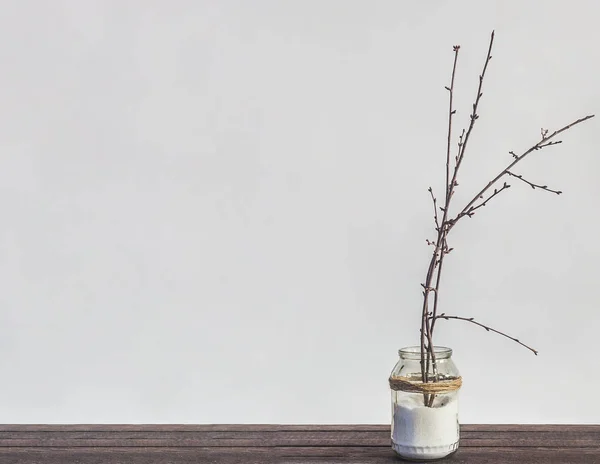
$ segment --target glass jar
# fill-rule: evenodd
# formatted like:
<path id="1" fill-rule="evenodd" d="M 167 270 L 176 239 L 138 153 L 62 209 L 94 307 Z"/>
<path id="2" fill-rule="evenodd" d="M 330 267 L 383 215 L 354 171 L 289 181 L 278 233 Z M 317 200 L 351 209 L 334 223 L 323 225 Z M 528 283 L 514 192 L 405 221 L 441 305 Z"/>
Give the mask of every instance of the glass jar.
<path id="1" fill-rule="evenodd" d="M 417 346 L 404 348 L 398 351 L 400 358 L 392 371 L 389 381 L 391 390 L 392 410 L 392 421 L 391 438 L 393 450 L 404 459 L 421 460 L 440 459 L 456 451 L 459 443 L 458 394 L 462 381 L 458 369 L 451 358 L 452 349 L 434 346 L 435 362 L 431 359 L 427 360 L 428 382 L 424 383 L 421 371 L 421 348 Z"/>

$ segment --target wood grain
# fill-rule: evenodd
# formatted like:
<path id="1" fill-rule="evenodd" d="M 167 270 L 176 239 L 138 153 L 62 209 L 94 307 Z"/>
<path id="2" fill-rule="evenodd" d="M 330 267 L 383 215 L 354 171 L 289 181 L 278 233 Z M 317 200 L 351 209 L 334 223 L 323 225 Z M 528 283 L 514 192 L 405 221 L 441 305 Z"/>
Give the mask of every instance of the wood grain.
<path id="1" fill-rule="evenodd" d="M 401 463 L 390 448 L 390 426 L 370 425 L 89 425 L 0 425 L 0 464 L 44 463 L 51 464 L 75 462 L 82 464 L 95 463 L 183 463 L 243 463 L 247 464 L 270 463 L 322 464 L 327 463 Z M 565 463 L 600 464 L 600 425 L 463 425 L 461 429 L 461 444 L 457 453 L 441 462 L 468 464 L 473 463 L 541 463 L 552 464 Z"/>

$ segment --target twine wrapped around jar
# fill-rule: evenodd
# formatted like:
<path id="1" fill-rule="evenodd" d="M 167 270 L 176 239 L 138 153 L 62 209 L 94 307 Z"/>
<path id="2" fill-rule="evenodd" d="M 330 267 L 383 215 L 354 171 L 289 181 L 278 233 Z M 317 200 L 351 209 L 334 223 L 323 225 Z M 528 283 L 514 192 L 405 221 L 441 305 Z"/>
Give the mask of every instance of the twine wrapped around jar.
<path id="1" fill-rule="evenodd" d="M 455 377 L 447 378 L 434 382 L 423 383 L 422 381 L 416 381 L 414 378 L 398 376 L 393 376 L 389 378 L 390 388 L 395 391 L 400 391 L 413 393 L 436 394 L 453 392 L 459 390 L 462 385 L 462 377 Z"/>

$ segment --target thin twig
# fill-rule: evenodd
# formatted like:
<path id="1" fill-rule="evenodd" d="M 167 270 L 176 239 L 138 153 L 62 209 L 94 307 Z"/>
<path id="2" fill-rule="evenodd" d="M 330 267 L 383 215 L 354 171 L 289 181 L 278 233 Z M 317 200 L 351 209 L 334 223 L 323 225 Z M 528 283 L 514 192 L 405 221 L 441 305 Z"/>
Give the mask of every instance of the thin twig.
<path id="1" fill-rule="evenodd" d="M 447 320 L 452 319 L 465 321 L 470 322 L 483 328 L 487 330 L 487 331 L 491 331 L 510 339 L 514 341 L 533 352 L 536 355 L 538 355 L 538 351 L 523 343 L 520 340 L 495 329 L 480 323 L 474 320 L 474 318 L 468 318 L 456 316 L 448 316 L 443 313 L 435 317 L 435 319 L 443 319 Z"/>
<path id="2" fill-rule="evenodd" d="M 446 198 L 449 198 L 451 189 L 450 182 L 450 156 L 451 150 L 452 128 L 452 124 L 453 116 L 456 112 L 453 107 L 454 85 L 458 55 L 460 48 L 459 44 L 453 47 L 454 53 L 454 61 L 452 71 L 450 87 L 445 87 L 449 92 L 449 101 L 448 122 L 447 145 L 446 170 Z"/>
<path id="3" fill-rule="evenodd" d="M 507 175 L 514 177 L 526 183 L 532 187 L 533 189 L 538 188 L 539 188 L 546 191 L 554 193 L 558 195 L 562 194 L 562 191 L 554 190 L 551 189 L 546 186 L 548 185 L 541 185 L 535 184 L 523 178 L 522 175 L 518 175 L 513 173 L 509 171 L 507 171 Z"/>
<path id="4" fill-rule="evenodd" d="M 461 217 L 463 216 L 467 216 L 471 217 L 474 215 L 474 211 L 484 206 L 493 198 L 502 192 L 502 191 L 507 189 L 511 187 L 511 185 L 505 182 L 501 188 L 499 189 L 494 189 L 494 193 L 491 195 L 481 203 L 475 206 L 473 206 L 467 211 L 464 214 L 460 213 L 456 220 Z"/>
<path id="5" fill-rule="evenodd" d="M 433 193 L 432 187 L 429 187 L 428 191 L 430 192 L 433 203 L 434 215 L 434 219 L 436 227 L 436 231 L 438 231 L 439 233 L 440 226 L 438 218 L 437 209 L 437 200 Z"/>

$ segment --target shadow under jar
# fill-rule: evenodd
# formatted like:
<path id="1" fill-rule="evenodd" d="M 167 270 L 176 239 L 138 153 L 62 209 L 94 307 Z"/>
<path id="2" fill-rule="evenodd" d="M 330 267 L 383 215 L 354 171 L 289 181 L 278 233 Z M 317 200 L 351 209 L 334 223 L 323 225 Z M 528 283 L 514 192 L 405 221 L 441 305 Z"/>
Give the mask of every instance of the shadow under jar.
<path id="1" fill-rule="evenodd" d="M 458 369 L 451 358 L 452 349 L 444 347 L 434 347 L 435 363 L 431 358 L 425 363 L 428 367 L 427 382 L 423 382 L 421 367 L 421 348 L 417 346 L 399 349 L 399 360 L 392 371 L 389 381 L 391 390 L 392 410 L 392 419 L 391 440 L 393 449 L 401 458 L 418 461 L 426 461 L 444 458 L 457 450 L 459 443 L 458 394 L 462 382 Z"/>

